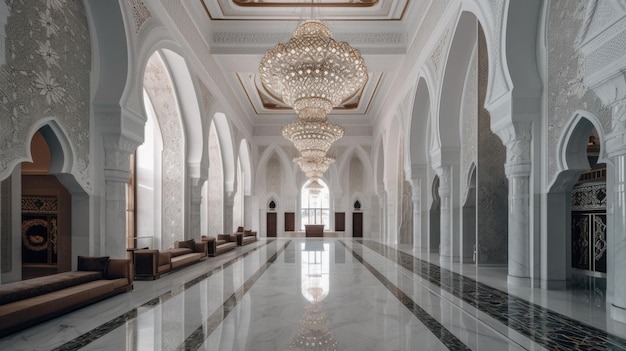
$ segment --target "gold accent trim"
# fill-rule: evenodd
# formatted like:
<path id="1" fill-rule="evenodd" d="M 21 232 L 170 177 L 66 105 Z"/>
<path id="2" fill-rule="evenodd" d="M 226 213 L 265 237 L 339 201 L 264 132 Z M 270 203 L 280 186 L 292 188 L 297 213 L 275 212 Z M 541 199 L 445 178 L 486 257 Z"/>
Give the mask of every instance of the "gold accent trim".
<path id="1" fill-rule="evenodd" d="M 333 7 L 331 8 L 342 7 L 350 8 L 355 7 L 371 7 L 376 5 L 380 1 L 376 0 L 372 0 L 368 2 L 368 0 L 355 0 L 360 2 L 339 2 L 339 1 L 323 3 L 291 2 L 282 2 L 270 1 L 258 2 L 252 1 L 248 2 L 239 0 L 233 0 L 234 4 L 241 7 L 317 7 Z"/>
<path id="2" fill-rule="evenodd" d="M 359 21 L 363 22 L 372 21 L 402 21 L 407 11 L 409 2 L 414 0 L 406 0 L 403 8 L 399 18 L 390 18 L 360 19 L 325 19 L 325 22 L 340 21 Z M 263 21 L 263 19 L 256 18 L 246 19 L 239 18 L 235 19 L 225 18 L 213 18 L 213 17 L 207 7 L 204 0 L 198 0 L 201 4 L 204 9 L 206 14 L 210 20 L 217 21 Z M 298 18 L 269 18 L 264 21 L 285 21 L 292 22 Z M 223 9 L 221 13 L 224 13 Z"/>
<path id="3" fill-rule="evenodd" d="M 46 238 L 39 236 L 31 236 L 27 235 L 28 229 L 35 226 L 40 226 L 45 227 L 47 232 L 49 229 L 49 225 L 48 221 L 44 219 L 36 218 L 37 219 L 24 220 L 22 224 L 22 241 L 25 247 L 32 251 L 43 251 L 48 248 L 49 240 Z"/>

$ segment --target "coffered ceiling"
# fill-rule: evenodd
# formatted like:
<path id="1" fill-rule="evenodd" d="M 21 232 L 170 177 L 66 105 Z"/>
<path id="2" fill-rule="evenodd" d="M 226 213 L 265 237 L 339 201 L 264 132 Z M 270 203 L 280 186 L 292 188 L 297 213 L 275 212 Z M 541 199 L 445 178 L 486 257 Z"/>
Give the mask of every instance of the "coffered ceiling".
<path id="1" fill-rule="evenodd" d="M 261 83 L 257 72 L 260 60 L 265 51 L 289 40 L 293 31 L 302 20 L 311 18 L 322 19 L 333 32 L 336 41 L 345 41 L 362 53 L 368 70 L 368 81 L 363 89 L 340 105 L 328 117 L 345 126 L 352 125 L 371 126 L 379 112 L 381 105 L 389 95 L 398 71 L 406 55 L 408 44 L 417 30 L 429 5 L 431 0 L 194 0 L 198 2 L 186 9 L 209 45 L 210 51 L 224 78 L 236 101 L 229 101 L 237 104 L 248 115 L 254 126 L 267 125 L 282 125 L 294 119 L 295 113 L 278 98 L 267 91 Z"/>

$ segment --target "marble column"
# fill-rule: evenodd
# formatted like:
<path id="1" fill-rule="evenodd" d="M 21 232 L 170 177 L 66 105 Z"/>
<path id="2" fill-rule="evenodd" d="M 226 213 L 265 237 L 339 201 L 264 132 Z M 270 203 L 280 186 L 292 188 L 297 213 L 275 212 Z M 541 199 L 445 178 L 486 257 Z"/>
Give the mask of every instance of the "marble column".
<path id="1" fill-rule="evenodd" d="M 412 190 L 413 218 L 413 249 L 420 251 L 423 245 L 423 236 L 426 234 L 422 232 L 421 209 L 421 179 L 417 178 L 410 179 Z"/>
<path id="2" fill-rule="evenodd" d="M 428 232 L 427 221 L 428 209 L 423 205 L 428 203 L 428 194 L 425 190 L 425 186 L 427 182 L 427 177 L 428 171 L 426 165 L 418 164 L 412 164 L 410 171 L 410 182 L 412 189 L 413 215 L 413 249 L 417 251 L 428 249 Z"/>
<path id="3" fill-rule="evenodd" d="M 530 158 L 531 123 L 513 123 L 510 127 L 506 136 L 501 137 L 506 147 L 507 160 L 505 164 L 505 171 L 509 184 L 508 207 L 508 271 L 507 282 L 514 285 L 529 285 L 531 268 L 530 255 L 530 184 L 531 165 Z"/>
<path id="4" fill-rule="evenodd" d="M 440 205 L 440 248 L 439 252 L 441 261 L 446 261 L 452 258 L 452 236 L 451 215 L 452 217 L 451 198 L 452 193 L 451 184 L 451 166 L 447 165 L 444 165 L 437 167 L 436 172 L 440 181 L 439 187 Z"/>
<path id="5" fill-rule="evenodd" d="M 126 191 L 127 185 L 130 179 L 130 151 L 126 148 L 117 146 L 116 143 L 108 143 L 105 139 L 105 165 L 104 169 L 105 189 L 105 235 L 104 250 L 95 254 L 100 254 L 114 258 L 126 258 L 126 242 L 127 230 L 126 226 L 127 222 L 126 217 Z"/>
<path id="6" fill-rule="evenodd" d="M 233 214 L 234 200 L 235 192 L 225 192 L 224 197 L 224 207 L 223 216 L 224 220 L 223 224 L 224 232 L 229 234 L 234 232 L 233 221 Z"/>
<path id="7" fill-rule="evenodd" d="M 197 240 L 201 240 L 201 217 L 202 195 L 202 191 L 204 179 L 195 179 L 195 178 L 191 180 L 192 183 L 190 187 L 190 213 L 189 234 L 188 232 L 189 237 Z"/>
<path id="8" fill-rule="evenodd" d="M 613 131 L 607 136 L 606 147 L 610 162 L 613 166 L 613 174 L 614 182 L 612 191 L 607 191 L 613 197 L 612 202 L 613 227 L 609 234 L 614 235 L 614 267 L 618 268 L 626 266 L 626 98 L 613 104 L 613 114 L 612 119 Z M 626 323 L 626 276 L 623 274 L 615 274 L 614 297 L 611 308 L 611 317 L 619 322 Z"/>
<path id="9" fill-rule="evenodd" d="M 378 196 L 380 209 L 380 234 L 379 239 L 383 242 L 387 242 L 388 233 L 387 230 L 387 214 L 386 191 L 381 191 Z"/>

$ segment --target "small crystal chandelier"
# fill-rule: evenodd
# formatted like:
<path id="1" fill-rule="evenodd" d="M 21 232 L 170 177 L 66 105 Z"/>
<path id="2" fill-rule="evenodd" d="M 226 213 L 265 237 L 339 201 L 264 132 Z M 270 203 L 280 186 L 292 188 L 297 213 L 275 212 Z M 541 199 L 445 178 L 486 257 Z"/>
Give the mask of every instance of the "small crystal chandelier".
<path id="1" fill-rule="evenodd" d="M 283 136 L 293 142 L 300 155 L 294 159 L 308 178 L 320 178 L 335 159 L 327 155 L 330 145 L 344 135 L 343 127 L 328 123 L 327 115 L 334 108 L 353 95 L 367 83 L 367 70 L 359 51 L 354 49 L 347 42 L 336 42 L 332 37 L 332 31 L 320 20 L 306 20 L 300 24 L 287 44 L 280 43 L 274 48 L 267 51 L 261 61 L 259 69 L 261 82 L 271 93 L 282 98 L 285 103 L 294 108 L 298 116 L 296 121 L 285 126 L 282 131 Z"/>

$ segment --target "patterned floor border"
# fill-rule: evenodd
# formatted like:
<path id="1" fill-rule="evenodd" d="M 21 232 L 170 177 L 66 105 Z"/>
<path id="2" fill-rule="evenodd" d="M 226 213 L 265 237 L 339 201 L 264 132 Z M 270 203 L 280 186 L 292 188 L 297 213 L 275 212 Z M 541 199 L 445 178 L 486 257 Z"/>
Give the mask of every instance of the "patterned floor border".
<path id="1" fill-rule="evenodd" d="M 511 295 L 470 278 L 430 263 L 376 241 L 357 239 L 363 246 L 396 263 L 411 272 L 418 275 L 432 284 L 455 296 L 507 326 L 548 349 L 555 350 L 626 350 L 626 339 L 611 334 L 543 307 Z"/>

